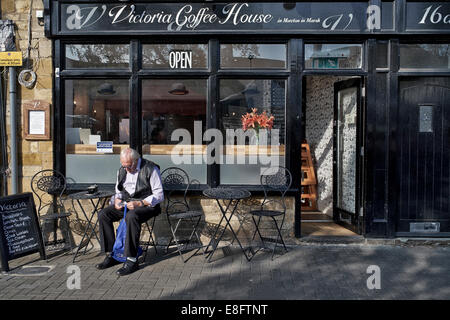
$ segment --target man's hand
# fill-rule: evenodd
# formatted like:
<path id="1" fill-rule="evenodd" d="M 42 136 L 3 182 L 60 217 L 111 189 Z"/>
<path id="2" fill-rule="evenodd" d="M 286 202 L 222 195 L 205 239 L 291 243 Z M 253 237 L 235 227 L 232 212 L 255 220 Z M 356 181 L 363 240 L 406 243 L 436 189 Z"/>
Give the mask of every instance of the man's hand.
<path id="1" fill-rule="evenodd" d="M 127 203 L 127 207 L 129 210 L 133 210 L 139 207 L 141 207 L 145 205 L 140 201 L 132 201 Z"/>
<path id="2" fill-rule="evenodd" d="M 121 199 L 116 198 L 114 201 L 115 208 L 118 210 L 120 210 L 124 207 Z"/>

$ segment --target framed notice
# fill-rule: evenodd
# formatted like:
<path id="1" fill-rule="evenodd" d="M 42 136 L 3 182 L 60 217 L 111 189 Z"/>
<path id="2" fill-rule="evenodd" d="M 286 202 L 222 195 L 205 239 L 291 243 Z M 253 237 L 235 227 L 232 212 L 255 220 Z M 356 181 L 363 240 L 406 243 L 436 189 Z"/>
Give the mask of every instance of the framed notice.
<path id="1" fill-rule="evenodd" d="M 50 104 L 44 101 L 40 100 L 34 100 L 29 103 L 24 104 L 23 112 L 24 116 L 24 138 L 28 140 L 50 140 Z"/>

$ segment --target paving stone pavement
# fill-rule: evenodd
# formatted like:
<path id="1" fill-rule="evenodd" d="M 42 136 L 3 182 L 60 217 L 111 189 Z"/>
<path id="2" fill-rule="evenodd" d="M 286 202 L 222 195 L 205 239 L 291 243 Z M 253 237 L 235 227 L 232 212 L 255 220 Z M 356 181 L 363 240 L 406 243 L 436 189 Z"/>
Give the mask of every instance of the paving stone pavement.
<path id="1" fill-rule="evenodd" d="M 152 248 L 138 271 L 129 276 L 119 277 L 114 273 L 121 265 L 100 271 L 93 266 L 104 258 L 96 251 L 77 258 L 76 262 L 72 263 L 72 255 L 66 254 L 50 258 L 48 262 L 39 259 L 37 254 L 10 261 L 11 272 L 0 275 L 0 300 L 173 300 L 277 300 L 324 299 L 329 300 L 408 299 L 450 299 L 450 246 L 417 246 L 409 247 L 388 245 L 346 244 L 305 244 L 290 247 L 288 253 L 276 256 L 272 262 L 270 252 L 260 252 L 248 263 L 238 247 L 233 247 L 229 250 L 218 249 L 209 264 L 201 253 L 184 264 L 177 254 L 164 254 L 162 249 L 156 256 Z M 43 275 L 31 276 L 16 275 L 23 267 L 51 265 L 55 268 Z M 369 289 L 366 283 L 376 284 L 376 273 L 368 272 L 368 266 L 379 266 L 380 289 Z M 70 285 L 75 285 L 73 265 L 80 269 L 80 289 L 69 289 Z"/>

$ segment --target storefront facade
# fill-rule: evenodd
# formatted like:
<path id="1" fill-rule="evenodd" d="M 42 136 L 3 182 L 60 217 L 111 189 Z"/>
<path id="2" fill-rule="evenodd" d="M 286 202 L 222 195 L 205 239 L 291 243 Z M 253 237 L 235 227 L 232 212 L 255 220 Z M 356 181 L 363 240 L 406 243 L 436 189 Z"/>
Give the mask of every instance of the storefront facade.
<path id="1" fill-rule="evenodd" d="M 277 164 L 288 168 L 293 176 L 293 186 L 289 193 L 291 222 L 286 233 L 296 238 L 301 237 L 301 146 L 304 139 L 310 144 L 315 160 L 319 190 L 318 209 L 331 215 L 335 221 L 366 237 L 390 238 L 400 236 L 450 237 L 450 99 L 450 52 L 450 4 L 443 2 L 389 1 L 291 2 L 191 2 L 149 3 L 145 1 L 66 1 L 44 1 L 45 36 L 52 41 L 53 53 L 52 126 L 53 167 L 73 179 L 73 188 L 83 188 L 94 183 L 107 186 L 114 183 L 121 149 L 129 145 L 164 168 L 175 166 L 185 169 L 197 183 L 190 195 L 195 198 L 208 186 L 241 186 L 260 196 L 259 174 L 264 166 Z M 274 117 L 268 148 L 252 148 L 252 137 L 240 144 L 238 131 L 242 129 L 241 117 L 253 108 L 267 112 Z M 180 157 L 174 156 L 181 140 L 185 148 Z M 104 142 L 107 150 L 98 150 L 98 142 Z"/>

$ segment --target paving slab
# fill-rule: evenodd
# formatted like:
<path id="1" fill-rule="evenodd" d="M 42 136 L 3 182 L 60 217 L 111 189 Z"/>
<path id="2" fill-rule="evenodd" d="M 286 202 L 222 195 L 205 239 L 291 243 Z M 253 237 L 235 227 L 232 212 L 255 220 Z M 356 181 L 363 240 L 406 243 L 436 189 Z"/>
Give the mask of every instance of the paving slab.
<path id="1" fill-rule="evenodd" d="M 10 261 L 11 273 L 0 273 L 0 300 L 141 300 L 300 300 L 304 299 L 347 300 L 367 299 L 372 300 L 399 299 L 403 300 L 426 299 L 450 300 L 450 247 L 443 245 L 436 246 L 424 245 L 399 245 L 394 242 L 387 244 L 380 243 L 326 244 L 315 242 L 290 246 L 288 252 L 271 260 L 271 252 L 259 251 L 252 261 L 248 262 L 237 247 L 228 250 L 231 254 L 214 256 L 214 260 L 209 263 L 201 253 L 184 264 L 178 255 L 169 256 L 150 252 L 138 271 L 129 276 L 119 277 L 114 273 L 121 265 L 100 271 L 93 266 L 104 258 L 96 251 L 80 256 L 74 264 L 70 254 L 53 257 L 49 262 L 41 261 L 33 255 Z M 16 272 L 25 266 L 41 266 L 50 265 L 54 268 L 45 275 L 31 276 L 21 276 Z M 75 273 L 69 271 L 76 267 L 79 272 L 80 288 L 69 288 L 69 283 L 76 284 Z"/>

